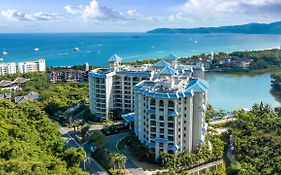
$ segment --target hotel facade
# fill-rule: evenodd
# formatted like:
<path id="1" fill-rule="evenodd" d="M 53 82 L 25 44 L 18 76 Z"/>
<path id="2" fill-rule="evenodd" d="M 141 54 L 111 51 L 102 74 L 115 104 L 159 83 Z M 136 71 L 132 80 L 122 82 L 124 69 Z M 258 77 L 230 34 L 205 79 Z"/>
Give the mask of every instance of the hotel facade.
<path id="1" fill-rule="evenodd" d="M 15 63 L 4 63 L 0 64 L 0 75 L 13 74 L 18 72 L 20 73 L 37 72 L 42 72 L 46 70 L 46 66 L 45 59 L 40 59 L 36 61 L 31 61 Z"/>
<path id="2" fill-rule="evenodd" d="M 204 79 L 204 65 L 185 65 L 179 64 L 175 56 L 169 55 L 154 64 L 139 65 L 135 66 L 129 65 L 121 65 L 122 58 L 114 54 L 109 60 L 109 68 L 102 68 L 93 70 L 89 72 L 89 90 L 90 106 L 91 112 L 102 119 L 108 119 L 110 110 L 115 109 L 119 109 L 126 113 L 123 118 L 129 122 L 133 122 L 133 129 L 139 140 L 155 153 L 155 160 L 159 157 L 162 151 L 177 153 L 181 151 L 192 151 L 196 149 L 197 145 L 204 142 L 204 137 L 207 127 L 205 120 L 205 113 L 207 102 L 207 92 L 208 86 Z"/>

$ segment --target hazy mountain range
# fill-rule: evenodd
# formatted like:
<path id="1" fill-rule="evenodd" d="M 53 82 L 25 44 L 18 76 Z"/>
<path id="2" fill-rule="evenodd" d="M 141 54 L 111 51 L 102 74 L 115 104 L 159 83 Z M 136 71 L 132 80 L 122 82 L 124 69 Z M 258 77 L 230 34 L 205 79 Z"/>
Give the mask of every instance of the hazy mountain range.
<path id="1" fill-rule="evenodd" d="M 152 30 L 151 30 L 146 33 L 202 33 L 234 33 L 253 34 L 281 34 L 281 21 L 277 21 L 279 22 L 267 23 L 269 24 L 263 23 L 252 23 L 241 25 L 226 26 L 214 27 L 208 27 L 190 28 L 159 28 Z"/>

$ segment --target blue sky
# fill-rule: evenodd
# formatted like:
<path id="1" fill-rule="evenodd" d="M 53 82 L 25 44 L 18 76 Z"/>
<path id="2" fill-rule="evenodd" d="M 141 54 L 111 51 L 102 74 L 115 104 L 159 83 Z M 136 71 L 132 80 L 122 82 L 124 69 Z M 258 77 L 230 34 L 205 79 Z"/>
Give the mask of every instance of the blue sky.
<path id="1" fill-rule="evenodd" d="M 0 32 L 4 33 L 7 32 L 141 32 L 160 27 L 189 27 L 212 26 L 239 24 L 253 22 L 264 22 L 264 23 L 281 20 L 281 0 L 189 0 L 0 0 Z"/>

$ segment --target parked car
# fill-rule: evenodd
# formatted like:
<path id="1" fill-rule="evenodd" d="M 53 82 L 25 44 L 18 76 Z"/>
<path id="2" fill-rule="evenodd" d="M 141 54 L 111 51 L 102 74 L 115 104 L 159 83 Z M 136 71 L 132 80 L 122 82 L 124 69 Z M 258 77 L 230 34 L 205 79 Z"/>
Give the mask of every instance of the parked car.
<path id="1" fill-rule="evenodd" d="M 129 126 L 124 124 L 117 124 L 119 125 L 115 125 L 107 127 L 101 130 L 102 133 L 106 135 L 111 135 L 127 131 L 129 130 Z"/>

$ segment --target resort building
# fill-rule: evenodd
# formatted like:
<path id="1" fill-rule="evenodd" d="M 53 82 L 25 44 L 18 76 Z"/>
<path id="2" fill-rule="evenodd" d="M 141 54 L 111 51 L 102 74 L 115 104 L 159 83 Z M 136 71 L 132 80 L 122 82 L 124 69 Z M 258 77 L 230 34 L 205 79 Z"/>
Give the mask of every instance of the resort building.
<path id="1" fill-rule="evenodd" d="M 17 70 L 16 63 L 2 63 L 4 64 L 0 64 L 0 75 L 13 74 L 17 72 Z"/>
<path id="2" fill-rule="evenodd" d="M 206 131 L 206 125 L 204 121 L 207 98 L 207 85 L 205 81 L 197 78 L 190 78 L 179 76 L 177 76 L 177 71 L 171 68 L 165 68 L 160 73 L 160 77 L 152 81 L 143 81 L 135 86 L 135 94 L 134 127 L 134 131 L 141 142 L 151 148 L 154 153 L 155 151 L 155 158 L 157 159 L 162 151 L 178 153 L 180 151 L 191 151 L 196 149 L 197 145 L 204 142 L 204 131 Z"/>
<path id="3" fill-rule="evenodd" d="M 40 60 L 35 61 L 19 62 L 17 65 L 17 69 L 19 73 L 37 72 L 42 72 L 46 71 L 46 66 L 45 61 L 44 59 L 40 59 Z"/>
<path id="4" fill-rule="evenodd" d="M 38 71 L 42 72 L 46 70 L 46 66 L 45 61 L 44 59 L 39 59 L 41 60 L 35 61 L 22 62 L 16 63 L 6 63 L 0 64 L 0 75 L 13 74 L 19 72 L 19 73 L 36 72 Z"/>
<path id="5" fill-rule="evenodd" d="M 51 82 L 55 83 L 60 82 L 80 82 L 84 81 L 84 76 L 85 72 L 80 70 L 72 69 L 63 69 L 61 70 L 49 70 L 48 73 L 48 78 Z"/>
<path id="6" fill-rule="evenodd" d="M 93 70 L 89 72 L 89 90 L 90 106 L 91 112 L 102 119 L 108 119 L 110 111 L 115 108 L 121 110 L 127 114 L 123 116 L 125 120 L 134 124 L 131 126 L 140 141 L 151 149 L 155 154 L 156 160 L 163 150 L 164 151 L 177 153 L 184 150 L 189 151 L 195 150 L 197 145 L 204 142 L 204 135 L 207 127 L 205 123 L 205 111 L 207 103 L 207 92 L 208 86 L 204 79 L 204 64 L 192 65 L 185 65 L 178 63 L 176 56 L 169 55 L 154 64 L 134 65 L 121 65 L 122 58 L 114 54 L 109 60 L 110 68 L 101 68 Z"/>

